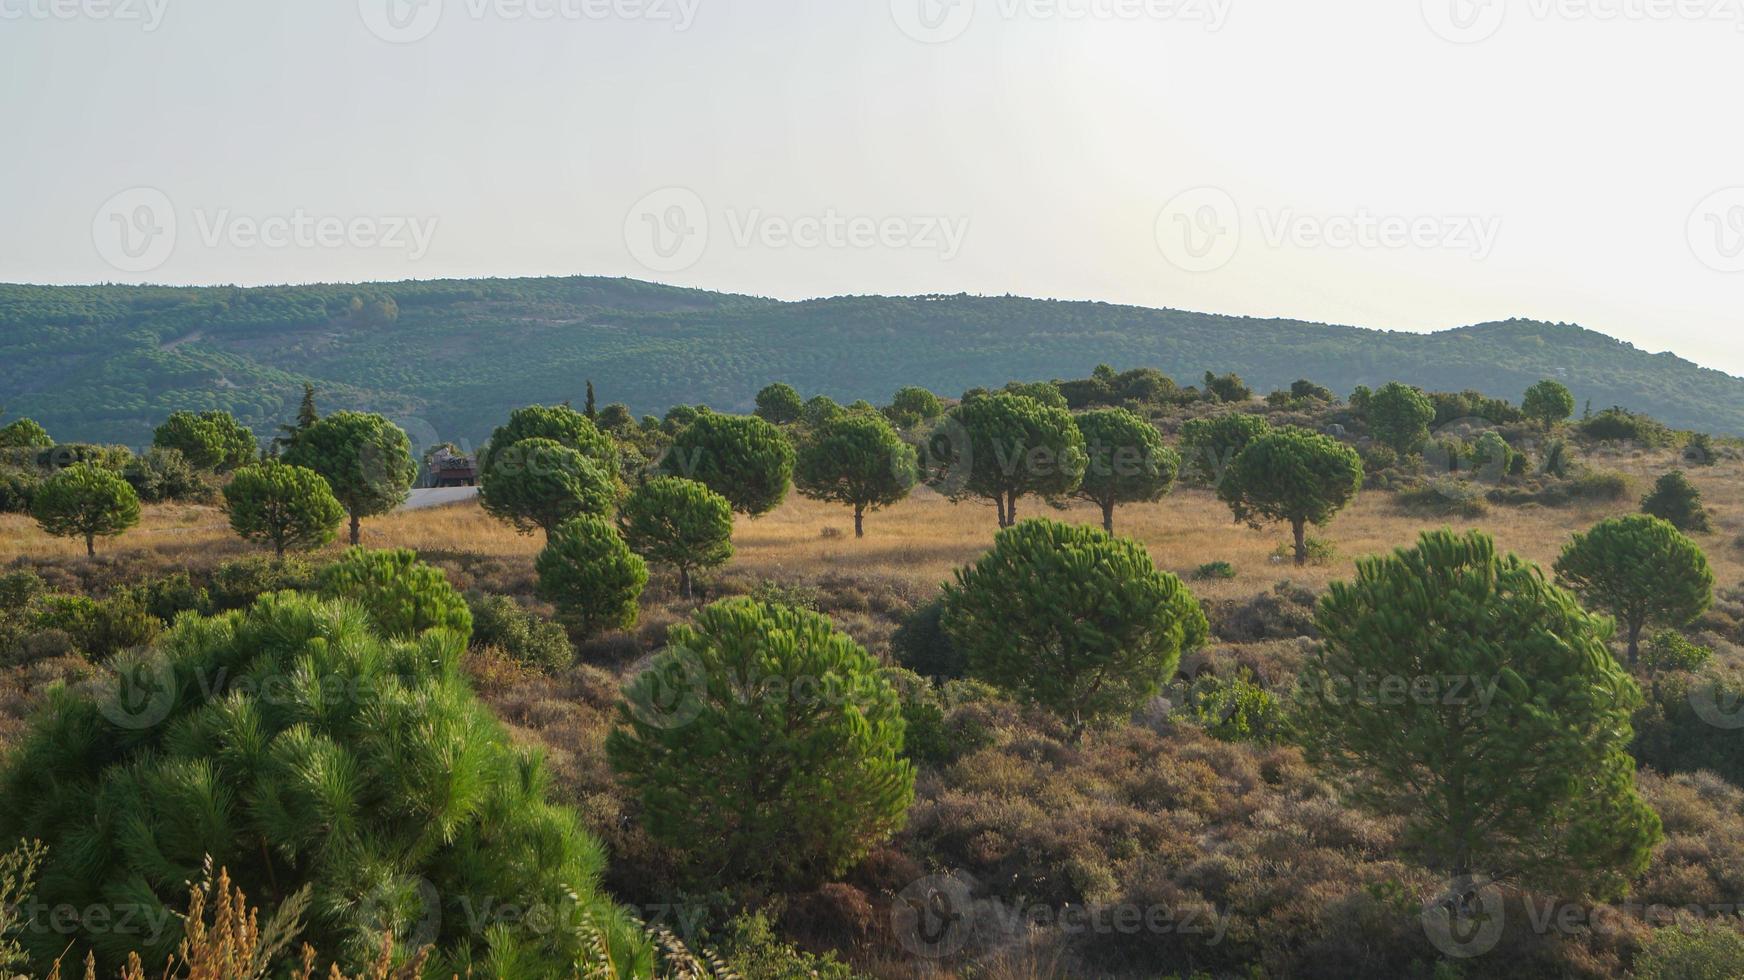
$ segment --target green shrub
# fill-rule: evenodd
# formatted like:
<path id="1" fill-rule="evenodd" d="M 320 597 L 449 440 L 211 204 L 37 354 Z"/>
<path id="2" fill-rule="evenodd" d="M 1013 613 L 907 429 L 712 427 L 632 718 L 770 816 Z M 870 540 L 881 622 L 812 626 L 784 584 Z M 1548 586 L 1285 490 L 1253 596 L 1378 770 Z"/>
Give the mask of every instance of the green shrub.
<path id="1" fill-rule="evenodd" d="M 77 595 L 50 594 L 37 599 L 32 606 L 31 626 L 37 630 L 57 630 L 65 633 L 76 647 L 94 660 L 105 660 L 120 652 L 145 646 L 155 639 L 162 627 L 161 621 L 150 614 L 138 600 L 129 594 L 123 593 L 103 600 Z"/>
<path id="2" fill-rule="evenodd" d="M 1701 492 L 1687 478 L 1682 471 L 1675 470 L 1661 476 L 1657 481 L 1654 489 L 1641 503 L 1642 512 L 1668 521 L 1680 530 L 1689 533 L 1706 533 L 1711 529 L 1708 515 L 1703 505 Z"/>
<path id="3" fill-rule="evenodd" d="M 374 551 L 354 547 L 320 573 L 318 580 L 319 590 L 326 598 L 343 598 L 362 606 L 382 636 L 410 640 L 431 629 L 453 630 L 464 640 L 471 635 L 472 619 L 466 602 L 441 570 L 418 561 L 416 553 L 406 549 Z"/>
<path id="4" fill-rule="evenodd" d="M 1733 980 L 1744 975 L 1744 936 L 1734 924 L 1721 922 L 1681 922 L 1676 925 L 1656 930 L 1637 960 L 1635 974 L 1637 980 Z"/>
<path id="5" fill-rule="evenodd" d="M 914 768 L 902 758 L 904 728 L 898 696 L 874 659 L 821 614 L 742 598 L 721 601 L 701 610 L 693 623 L 671 628 L 668 648 L 626 685 L 616 724 L 606 743 L 609 760 L 641 807 L 643 823 L 655 839 L 681 852 L 694 878 L 800 886 L 830 880 L 901 826 L 914 793 Z"/>
<path id="6" fill-rule="evenodd" d="M 33 471 L 10 467 L 0 467 L 0 513 L 28 513 L 35 493 L 40 484 L 40 480 Z"/>
<path id="7" fill-rule="evenodd" d="M 1399 506 L 1415 513 L 1471 519 L 1485 516 L 1489 510 L 1484 489 L 1467 481 L 1443 475 L 1426 485 L 1399 492 L 1396 499 Z"/>
<path id="8" fill-rule="evenodd" d="M 1675 630 L 1665 629 L 1654 634 L 1642 656 L 1643 663 L 1651 670 L 1695 671 L 1708 663 L 1713 657 L 1712 650 L 1690 641 Z"/>
<path id="9" fill-rule="evenodd" d="M 953 644 L 942 624 L 944 601 L 936 599 L 908 614 L 891 637 L 891 651 L 897 663 L 923 677 L 942 681 L 958 679 L 967 675 L 968 667 L 966 656 Z"/>
<path id="10" fill-rule="evenodd" d="M 475 646 L 499 648 L 515 661 L 549 673 L 569 667 L 575 661 L 575 652 L 562 626 L 528 611 L 512 598 L 500 595 L 471 592 L 466 597 L 472 616 L 472 641 Z"/>
<path id="11" fill-rule="evenodd" d="M 154 616 L 166 623 L 172 623 L 179 614 L 190 611 L 206 614 L 212 613 L 212 602 L 207 589 L 196 586 L 188 572 L 177 572 L 164 577 L 147 581 L 130 589 L 132 596 Z"/>
<path id="12" fill-rule="evenodd" d="M 1234 565 L 1227 561 L 1219 560 L 1202 564 L 1196 568 L 1193 574 L 1193 578 L 1200 581 L 1221 580 L 1231 580 L 1237 578 L 1237 571 Z"/>
<path id="13" fill-rule="evenodd" d="M 1630 491 L 1628 478 L 1623 474 L 1611 471 L 1586 470 L 1570 481 L 1567 487 L 1569 495 L 1576 498 L 1594 501 L 1617 501 L 1627 497 Z"/>
<path id="14" fill-rule="evenodd" d="M 1653 418 L 1613 406 L 1578 423 L 1579 432 L 1587 438 L 1598 441 L 1628 441 L 1647 447 L 1662 447 L 1671 445 L 1674 440 L 1671 430 Z"/>
<path id="15" fill-rule="evenodd" d="M 214 570 L 207 588 L 213 611 L 220 612 L 248 608 L 262 595 L 285 590 L 302 591 L 314 586 L 316 567 L 301 558 L 275 558 L 267 556 L 249 556 L 224 562 Z"/>
<path id="16" fill-rule="evenodd" d="M 756 583 L 750 591 L 749 596 L 756 602 L 772 605 L 781 605 L 815 612 L 821 610 L 823 598 L 822 592 L 816 587 L 800 584 L 792 584 L 769 580 L 763 580 Z"/>
<path id="17" fill-rule="evenodd" d="M 171 501 L 194 503 L 209 503 L 216 495 L 216 490 L 187 459 L 179 450 L 153 446 L 145 454 L 134 457 L 123 470 L 122 476 L 135 490 L 141 500 L 152 503 Z"/>
<path id="18" fill-rule="evenodd" d="M 1204 673 L 1183 688 L 1179 715 L 1205 729 L 1207 733 L 1222 741 L 1268 743 L 1278 740 L 1283 733 L 1283 712 L 1280 702 L 1273 693 L 1256 683 L 1251 671 L 1243 670 L 1233 678 L 1225 679 L 1215 674 Z"/>
<path id="19" fill-rule="evenodd" d="M 727 966 L 740 976 L 760 980 L 856 980 L 857 975 L 832 952 L 819 956 L 808 953 L 782 941 L 775 933 L 766 915 L 747 912 L 734 917 L 717 936 L 710 937 Z"/>
<path id="20" fill-rule="evenodd" d="M 1093 528 L 1032 519 L 998 534 L 993 548 L 972 566 L 957 571 L 955 584 L 945 587 L 943 626 L 955 646 L 965 652 L 972 674 L 1047 708 L 1077 727 L 1128 717 L 1171 678 L 1183 652 L 1203 645 L 1209 630 L 1201 605 L 1174 575 L 1157 570 L 1142 545 Z"/>

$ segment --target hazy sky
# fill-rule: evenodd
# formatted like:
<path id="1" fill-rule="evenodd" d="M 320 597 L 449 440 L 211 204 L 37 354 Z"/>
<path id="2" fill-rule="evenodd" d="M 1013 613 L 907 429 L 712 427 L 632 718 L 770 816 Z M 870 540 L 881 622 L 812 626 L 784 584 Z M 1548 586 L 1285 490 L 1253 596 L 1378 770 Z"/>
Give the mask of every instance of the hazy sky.
<path id="1" fill-rule="evenodd" d="M 0 0 L 0 134 L 0 281 L 213 283 L 577 274 L 618 275 L 791 298 L 848 293 L 1005 292 L 1426 330 L 1515 316 L 1570 321 L 1744 375 L 1744 122 L 1737 109 L 1744 64 L 1744 0 L 1356 0 L 543 0 Z"/>

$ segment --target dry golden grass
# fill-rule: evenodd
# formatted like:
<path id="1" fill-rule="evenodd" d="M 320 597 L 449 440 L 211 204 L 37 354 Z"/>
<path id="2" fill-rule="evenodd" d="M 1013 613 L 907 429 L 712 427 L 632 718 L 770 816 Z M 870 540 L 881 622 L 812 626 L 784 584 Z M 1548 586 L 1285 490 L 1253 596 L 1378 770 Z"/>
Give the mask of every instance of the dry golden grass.
<path id="1" fill-rule="evenodd" d="M 1255 531 L 1233 523 L 1227 508 L 1204 489 L 1182 487 L 1159 503 L 1122 507 L 1116 515 L 1116 532 L 1142 540 L 1160 567 L 1186 577 L 1206 561 L 1228 561 L 1239 571 L 1236 580 L 1191 582 L 1193 590 L 1208 598 L 1244 597 L 1287 579 L 1317 587 L 1352 574 L 1355 558 L 1409 545 L 1420 531 L 1447 525 L 1476 527 L 1494 535 L 1502 547 L 1549 567 L 1570 535 L 1605 517 L 1632 512 L 1657 475 L 1678 465 L 1670 451 L 1591 458 L 1593 466 L 1626 472 L 1633 482 L 1629 496 L 1619 501 L 1561 508 L 1492 506 L 1488 515 L 1474 519 L 1445 519 L 1405 513 L 1388 492 L 1367 492 L 1317 535 L 1334 544 L 1339 556 L 1330 564 L 1299 569 L 1270 557 L 1289 537 L 1284 526 Z M 867 516 L 865 539 L 853 539 L 850 510 L 793 496 L 769 516 L 739 520 L 730 571 L 745 576 L 800 582 L 830 574 L 848 574 L 928 586 L 948 581 L 953 571 L 988 548 L 997 529 L 992 506 L 950 502 L 924 490 L 899 505 Z M 543 544 L 543 536 L 522 536 L 488 516 L 474 503 L 387 515 L 364 522 L 364 541 L 368 546 L 463 552 L 529 562 Z M 167 562 L 209 563 L 214 555 L 240 554 L 255 550 L 234 538 L 220 510 L 176 505 L 147 508 L 142 526 L 99 546 L 99 551 L 150 550 Z M 1703 492 L 1715 532 L 1701 537 L 1722 587 L 1744 580 L 1744 552 L 1737 546 L 1744 529 L 1744 463 L 1732 461 L 1687 471 Z M 83 542 L 49 537 L 20 515 L 0 515 L 0 564 L 14 557 L 79 556 Z M 1057 511 L 1032 497 L 1021 501 L 1020 517 L 1042 516 L 1088 524 L 1100 522 L 1099 512 L 1085 503 Z"/>

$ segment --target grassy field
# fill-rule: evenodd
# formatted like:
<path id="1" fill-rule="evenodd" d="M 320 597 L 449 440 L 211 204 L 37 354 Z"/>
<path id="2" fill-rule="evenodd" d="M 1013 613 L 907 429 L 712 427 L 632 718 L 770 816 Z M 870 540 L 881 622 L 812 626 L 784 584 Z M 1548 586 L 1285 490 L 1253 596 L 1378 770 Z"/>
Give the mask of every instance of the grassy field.
<path id="1" fill-rule="evenodd" d="M 1284 578 L 1314 587 L 1352 575 L 1356 558 L 1410 544 L 1419 531 L 1449 524 L 1477 527 L 1496 536 L 1501 546 L 1548 567 L 1571 535 L 1608 516 L 1634 511 L 1656 475 L 1676 465 L 1670 451 L 1589 459 L 1597 467 L 1625 472 L 1631 479 L 1630 493 L 1619 501 L 1566 507 L 1494 506 L 1481 518 L 1449 519 L 1406 513 L 1389 492 L 1366 491 L 1326 528 L 1313 532 L 1337 548 L 1336 559 L 1300 570 L 1272 555 L 1288 538 L 1287 526 L 1253 530 L 1233 522 L 1226 506 L 1204 489 L 1183 486 L 1158 503 L 1122 507 L 1117 513 L 1116 532 L 1142 540 L 1160 567 L 1187 578 L 1203 563 L 1226 560 L 1238 570 L 1235 580 L 1191 581 L 1194 591 L 1207 599 L 1249 596 Z M 735 536 L 736 555 L 725 571 L 744 577 L 799 583 L 834 573 L 925 588 L 949 580 L 952 571 L 988 548 L 997 529 L 992 507 L 973 503 L 954 504 L 922 489 L 902 504 L 867 516 L 867 537 L 854 540 L 849 510 L 793 496 L 765 518 L 739 520 Z M 519 535 L 470 503 L 372 518 L 363 525 L 367 546 L 465 553 L 529 565 L 544 539 Z M 235 538 L 217 508 L 171 505 L 146 508 L 142 525 L 100 546 L 100 553 L 152 552 L 159 563 L 202 563 L 257 550 Z M 1713 521 L 1713 533 L 1701 536 L 1722 588 L 1744 581 L 1744 463 L 1732 461 L 1688 472 L 1702 490 Z M 0 515 L 0 563 L 15 557 L 79 556 L 83 542 L 49 537 L 22 515 Z M 1101 518 L 1095 507 L 1080 503 L 1058 511 L 1038 499 L 1025 498 L 1018 514 L 1096 524 Z"/>

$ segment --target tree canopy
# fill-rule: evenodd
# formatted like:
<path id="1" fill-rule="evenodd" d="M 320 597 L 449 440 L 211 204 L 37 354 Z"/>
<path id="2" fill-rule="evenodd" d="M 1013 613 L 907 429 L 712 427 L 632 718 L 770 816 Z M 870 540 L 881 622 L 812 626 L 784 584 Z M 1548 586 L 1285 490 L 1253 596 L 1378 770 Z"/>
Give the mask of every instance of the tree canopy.
<path id="1" fill-rule="evenodd" d="M 1269 522 L 1288 522 L 1293 530 L 1296 564 L 1307 563 L 1306 524 L 1325 525 L 1357 495 L 1363 481 L 1362 461 L 1354 449 L 1330 437 L 1293 428 L 1274 431 L 1257 439 L 1238 455 L 1218 486 L 1218 494 L 1230 507 L 1237 521 L 1258 528 Z"/>
<path id="2" fill-rule="evenodd" d="M 857 412 L 832 419 L 808 435 L 798 450 L 795 472 L 795 485 L 803 495 L 816 500 L 845 504 L 853 508 L 856 537 L 864 537 L 864 513 L 894 504 L 905 498 L 918 480 L 916 449 L 904 443 L 890 423 L 881 415 Z"/>
<path id="3" fill-rule="evenodd" d="M 284 462 L 316 471 L 327 481 L 335 497 L 350 515 L 350 541 L 354 546 L 361 540 L 360 519 L 389 512 L 404 502 L 419 471 L 406 433 L 383 416 L 349 411 L 333 412 L 302 431 L 283 453 Z"/>
<path id="4" fill-rule="evenodd" d="M 287 549 L 310 550 L 331 543 L 345 518 L 345 510 L 334 497 L 326 481 L 313 470 L 276 461 L 269 461 L 239 470 L 222 491 L 230 525 L 244 540 L 268 542 L 281 557 Z"/>
<path id="5" fill-rule="evenodd" d="M 1554 566 L 1559 580 L 1591 607 L 1612 615 L 1626 632 L 1629 665 L 1638 663 L 1641 634 L 1647 625 L 1684 626 L 1712 605 L 1714 576 L 1703 550 L 1668 521 L 1649 515 L 1630 515 L 1604 520 L 1585 533 L 1574 535 Z"/>
<path id="6" fill-rule="evenodd" d="M 1182 654 L 1204 645 L 1209 627 L 1200 604 L 1175 575 L 1158 570 L 1141 544 L 1093 528 L 1032 518 L 998 533 L 993 548 L 973 565 L 959 570 L 945 592 L 942 626 L 956 648 L 966 653 L 971 674 L 1048 708 L 1078 727 L 1126 718 L 1172 678 Z"/>
<path id="7" fill-rule="evenodd" d="M 1641 694 L 1605 648 L 1611 624 L 1581 609 L 1572 595 L 1548 582 L 1538 568 L 1512 555 L 1498 556 L 1488 535 L 1426 532 L 1415 548 L 1359 561 L 1355 581 L 1333 583 L 1315 617 L 1324 641 L 1306 665 L 1297 690 L 1297 727 L 1310 759 L 1344 785 L 1358 803 L 1403 820 L 1408 842 L 1462 883 L 1475 877 L 1517 879 L 1583 893 L 1618 894 L 1645 866 L 1661 834 L 1659 819 L 1635 789 L 1630 720 Z"/>

